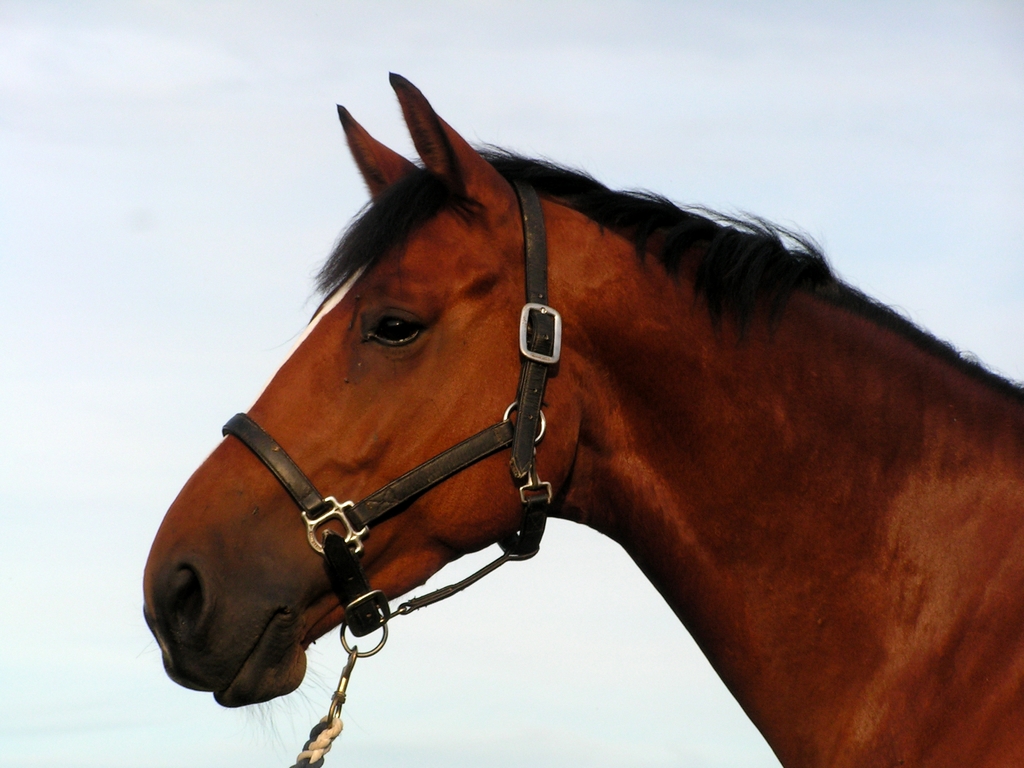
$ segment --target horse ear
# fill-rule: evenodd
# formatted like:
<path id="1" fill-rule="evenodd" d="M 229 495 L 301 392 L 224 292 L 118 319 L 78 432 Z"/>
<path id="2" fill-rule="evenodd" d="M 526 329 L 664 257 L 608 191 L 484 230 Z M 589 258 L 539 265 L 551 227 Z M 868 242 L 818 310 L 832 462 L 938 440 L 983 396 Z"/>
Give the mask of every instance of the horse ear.
<path id="1" fill-rule="evenodd" d="M 498 191 L 498 196 L 505 201 L 514 196 L 511 187 L 489 163 L 455 131 L 437 115 L 422 93 L 404 77 L 391 72 L 389 80 L 397 95 L 414 144 L 426 168 L 442 180 L 453 194 L 487 204 Z"/>
<path id="2" fill-rule="evenodd" d="M 416 168 L 410 161 L 374 139 L 362 126 L 355 121 L 344 107 L 338 105 L 338 114 L 352 155 L 368 187 L 372 197 L 376 198 L 388 187 Z"/>

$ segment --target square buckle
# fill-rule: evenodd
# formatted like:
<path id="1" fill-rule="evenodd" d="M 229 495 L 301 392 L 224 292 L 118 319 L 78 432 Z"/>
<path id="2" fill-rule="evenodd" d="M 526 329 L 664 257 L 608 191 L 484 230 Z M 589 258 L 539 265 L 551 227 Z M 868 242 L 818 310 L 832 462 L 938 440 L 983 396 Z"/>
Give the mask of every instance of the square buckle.
<path id="1" fill-rule="evenodd" d="M 387 640 L 387 623 L 391 616 L 390 607 L 387 598 L 381 590 L 372 590 L 359 596 L 345 606 L 345 623 L 355 637 L 361 637 L 381 628 L 385 629 L 385 634 L 381 641 L 380 646 Z M 365 655 L 371 655 L 380 649 L 378 648 Z"/>
<path id="2" fill-rule="evenodd" d="M 520 353 L 527 359 L 540 363 L 550 365 L 557 363 L 560 357 L 562 326 L 562 319 L 559 313 L 548 305 L 537 303 L 528 303 L 523 306 L 521 314 L 519 334 Z M 527 329 L 531 310 L 552 316 L 554 320 L 553 343 L 551 356 L 530 350 L 527 343 Z"/>
<path id="3" fill-rule="evenodd" d="M 546 504 L 550 504 L 553 496 L 551 483 L 544 481 L 538 479 L 536 483 L 531 481 L 519 488 L 519 493 L 522 505 L 526 505 L 533 501 L 540 499 L 545 499 Z"/>

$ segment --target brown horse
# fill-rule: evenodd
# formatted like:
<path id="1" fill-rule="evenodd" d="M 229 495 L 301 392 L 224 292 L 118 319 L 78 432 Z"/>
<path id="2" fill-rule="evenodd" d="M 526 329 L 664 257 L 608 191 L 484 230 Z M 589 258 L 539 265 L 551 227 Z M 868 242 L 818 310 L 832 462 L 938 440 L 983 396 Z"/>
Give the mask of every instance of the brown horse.
<path id="1" fill-rule="evenodd" d="M 694 637 L 716 670 L 785 766 L 1024 766 L 1024 393 L 836 279 L 812 245 L 766 224 L 685 211 L 654 195 L 613 192 L 578 172 L 498 152 L 481 155 L 439 118 L 411 83 L 391 77 L 423 168 L 380 145 L 340 109 L 351 149 L 373 198 L 320 273 L 327 298 L 295 349 L 248 413 L 322 490 L 357 500 L 498 420 L 516 396 L 522 361 L 518 325 L 523 302 L 524 231 L 514 181 L 537 189 L 546 225 L 551 304 L 564 319 L 564 342 L 542 398 L 547 425 L 528 484 L 551 483 L 550 512 L 606 533 L 629 553 Z M 232 432 L 193 475 L 172 505 L 154 542 L 145 574 L 146 613 L 171 677 L 232 707 L 265 700 L 295 690 L 305 674 L 305 647 L 344 619 L 343 604 L 324 558 L 310 547 L 293 499 L 262 461 Z M 391 599 L 411 590 L 455 558 L 516 534 L 524 512 L 505 452 L 498 450 L 436 485 L 412 495 L 374 527 L 360 562 L 371 585 Z M 324 528 L 345 534 L 340 516 Z"/>

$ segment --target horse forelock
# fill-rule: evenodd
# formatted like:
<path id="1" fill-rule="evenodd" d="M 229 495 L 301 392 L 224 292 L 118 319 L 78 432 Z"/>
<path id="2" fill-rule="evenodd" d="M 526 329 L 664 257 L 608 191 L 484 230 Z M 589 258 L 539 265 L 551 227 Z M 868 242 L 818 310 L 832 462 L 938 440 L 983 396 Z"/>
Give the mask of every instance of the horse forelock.
<path id="1" fill-rule="evenodd" d="M 424 169 L 418 168 L 381 192 L 379 196 L 366 205 L 341 235 L 332 252 L 317 275 L 317 286 L 320 293 L 326 296 L 333 294 L 355 274 L 371 268 L 382 255 L 403 244 L 412 233 L 453 202 L 451 193 L 439 179 Z"/>

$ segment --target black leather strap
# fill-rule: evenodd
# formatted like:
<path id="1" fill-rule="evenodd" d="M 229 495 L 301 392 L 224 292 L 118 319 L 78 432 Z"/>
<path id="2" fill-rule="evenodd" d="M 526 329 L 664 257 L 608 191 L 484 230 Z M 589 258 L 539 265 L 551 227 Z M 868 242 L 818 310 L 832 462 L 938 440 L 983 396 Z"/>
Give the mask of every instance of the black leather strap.
<path id="1" fill-rule="evenodd" d="M 535 439 L 538 433 L 540 416 L 549 365 L 524 358 L 517 396 L 517 414 L 516 429 L 510 460 L 510 470 L 517 481 L 527 478 L 534 464 Z M 527 303 L 547 304 L 547 259 L 546 238 L 543 213 L 537 193 L 531 186 L 517 181 L 515 187 L 521 207 L 524 239 L 525 289 Z M 549 355 L 552 351 L 554 338 L 554 320 L 552 316 L 538 311 L 531 311 L 529 318 L 527 341 L 529 350 Z"/>
<path id="2" fill-rule="evenodd" d="M 381 627 L 390 618 L 390 609 L 386 598 L 383 593 L 372 590 L 359 558 L 345 542 L 344 538 L 328 530 L 324 535 L 322 546 L 333 588 L 340 598 L 345 608 L 345 620 L 354 636 L 359 637 L 367 635 Z"/>
<path id="3" fill-rule="evenodd" d="M 526 496 L 523 505 L 523 516 L 520 530 L 515 533 L 500 543 L 501 548 L 516 559 L 526 559 L 536 554 L 539 550 L 540 543 L 545 531 L 549 499 L 545 492 L 538 492 Z"/>
<path id="4" fill-rule="evenodd" d="M 538 195 L 533 187 L 518 180 L 514 186 L 519 199 L 524 236 L 526 302 L 548 304 L 547 289 L 547 259 L 546 234 L 542 209 Z"/>
<path id="5" fill-rule="evenodd" d="M 534 463 L 534 442 L 539 430 L 539 423 L 549 366 L 532 360 L 525 360 L 523 364 L 517 396 L 517 429 L 510 462 L 510 467 L 513 475 L 518 481 L 526 477 Z M 532 329 L 530 333 L 531 341 L 529 348 L 533 351 L 550 354 L 552 348 L 554 323 L 551 316 L 537 312 L 531 312 Z"/>
<path id="6" fill-rule="evenodd" d="M 507 420 L 491 426 L 425 462 L 358 502 L 348 515 L 354 527 L 370 526 L 398 507 L 422 494 L 439 483 L 477 462 L 509 446 L 513 438 L 513 424 Z"/>
<path id="7" fill-rule="evenodd" d="M 324 499 L 312 483 L 279 444 L 254 421 L 247 414 L 239 413 L 232 417 L 221 429 L 224 436 L 233 435 L 249 448 L 276 477 L 302 510 L 310 516 L 315 517 L 313 513 L 324 505 Z"/>

